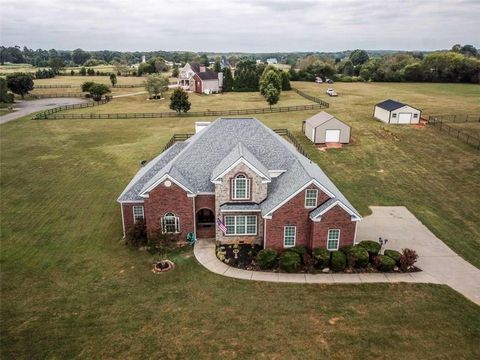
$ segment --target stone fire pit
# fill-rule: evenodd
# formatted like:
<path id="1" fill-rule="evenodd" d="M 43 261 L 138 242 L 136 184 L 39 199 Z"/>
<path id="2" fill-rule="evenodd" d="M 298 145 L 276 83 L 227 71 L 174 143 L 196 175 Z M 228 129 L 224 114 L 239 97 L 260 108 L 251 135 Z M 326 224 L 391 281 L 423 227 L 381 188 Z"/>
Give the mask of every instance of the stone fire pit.
<path id="1" fill-rule="evenodd" d="M 169 260 L 160 260 L 154 263 L 152 271 L 155 273 L 160 273 L 165 272 L 171 270 L 175 267 L 174 263 Z"/>

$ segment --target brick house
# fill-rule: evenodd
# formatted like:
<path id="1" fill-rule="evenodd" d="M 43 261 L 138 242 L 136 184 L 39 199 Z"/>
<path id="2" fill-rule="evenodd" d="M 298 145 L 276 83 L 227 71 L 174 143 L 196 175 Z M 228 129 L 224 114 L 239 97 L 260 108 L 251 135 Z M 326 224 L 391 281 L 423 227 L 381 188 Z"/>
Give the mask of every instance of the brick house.
<path id="1" fill-rule="evenodd" d="M 355 242 L 356 226 L 361 216 L 319 167 L 301 154 L 291 144 L 255 118 L 220 118 L 203 128 L 188 140 L 176 143 L 139 170 L 118 199 L 121 207 L 124 234 L 131 230 L 137 220 L 144 219 L 148 236 L 153 237 L 160 233 L 174 233 L 184 238 L 189 233 L 195 233 L 197 238 L 214 238 L 221 243 L 254 243 L 279 250 L 289 247 L 303 245 L 309 248 L 325 247 L 332 250 Z M 223 224 L 227 232 L 221 230 Z"/>
<path id="2" fill-rule="evenodd" d="M 221 91 L 223 84 L 223 72 L 218 73 L 199 63 L 191 62 L 193 63 L 187 63 L 183 68 L 179 69 L 179 74 L 177 82 L 179 87 L 183 88 L 183 89 L 198 93 L 217 93 Z"/>

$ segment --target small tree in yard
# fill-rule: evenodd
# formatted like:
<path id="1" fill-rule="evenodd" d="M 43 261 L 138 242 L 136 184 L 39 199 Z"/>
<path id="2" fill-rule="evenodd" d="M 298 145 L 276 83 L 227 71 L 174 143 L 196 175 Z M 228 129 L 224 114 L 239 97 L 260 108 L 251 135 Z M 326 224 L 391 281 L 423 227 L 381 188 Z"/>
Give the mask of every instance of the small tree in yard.
<path id="1" fill-rule="evenodd" d="M 94 83 L 95 85 L 95 83 L 91 81 L 87 81 L 83 83 L 82 82 L 81 88 L 82 92 L 89 92 L 90 88 Z"/>
<path id="2" fill-rule="evenodd" d="M 153 75 L 148 75 L 144 83 L 146 91 L 150 94 L 150 97 L 155 99 L 160 98 L 162 97 L 162 93 L 168 90 L 169 81 L 167 77 L 165 76 L 160 75 L 156 74 L 151 74 Z"/>
<path id="3" fill-rule="evenodd" d="M 266 100 L 270 107 L 271 108 L 273 104 L 274 105 L 278 103 L 280 97 L 280 93 L 278 89 L 272 84 L 269 84 L 265 87 L 264 92 L 264 96 Z"/>
<path id="4" fill-rule="evenodd" d="M 277 72 L 276 70 L 272 69 L 268 70 L 268 68 L 267 68 L 262 75 L 259 82 L 260 88 L 260 93 L 265 96 L 266 88 L 267 90 L 268 85 L 272 85 L 275 89 L 277 89 L 279 94 L 280 94 L 282 87 L 282 81 L 281 77 Z"/>
<path id="5" fill-rule="evenodd" d="M 79 74 L 82 76 L 85 76 L 87 73 L 86 69 L 87 68 L 83 67 L 79 70 Z"/>
<path id="6" fill-rule="evenodd" d="M 178 66 L 175 65 L 172 71 L 172 77 L 178 77 L 179 75 L 179 71 Z"/>
<path id="7" fill-rule="evenodd" d="M 25 95 L 29 93 L 34 87 L 34 83 L 31 75 L 26 73 L 12 73 L 14 74 L 7 75 L 6 79 L 8 88 L 14 93 L 20 95 L 23 99 Z"/>
<path id="8" fill-rule="evenodd" d="M 103 84 L 93 83 L 88 90 L 90 94 L 95 101 L 100 101 L 102 96 L 105 94 L 110 93 L 110 90 L 108 86 Z"/>
<path id="9" fill-rule="evenodd" d="M 233 90 L 233 86 L 234 80 L 232 74 L 231 69 L 227 67 L 223 71 L 223 84 L 222 91 L 225 92 L 230 92 Z"/>
<path id="10" fill-rule="evenodd" d="M 117 83 L 117 76 L 113 73 L 111 73 L 110 76 L 110 81 L 113 87 L 115 87 L 115 86 Z"/>
<path id="11" fill-rule="evenodd" d="M 188 99 L 189 98 L 187 93 L 182 89 L 180 88 L 176 88 L 170 98 L 171 102 L 170 103 L 170 109 L 174 110 L 179 113 L 182 112 L 187 112 L 190 110 L 191 104 Z"/>

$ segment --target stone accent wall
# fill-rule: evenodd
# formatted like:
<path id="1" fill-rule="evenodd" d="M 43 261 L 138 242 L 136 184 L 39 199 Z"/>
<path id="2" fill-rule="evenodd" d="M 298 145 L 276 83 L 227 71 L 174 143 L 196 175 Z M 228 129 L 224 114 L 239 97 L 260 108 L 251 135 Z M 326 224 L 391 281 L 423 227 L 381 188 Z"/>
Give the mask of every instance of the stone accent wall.
<path id="1" fill-rule="evenodd" d="M 284 232 L 284 226 L 290 225 L 292 226 L 296 226 L 296 246 L 300 246 L 302 245 L 311 248 L 311 226 L 312 222 L 309 217 L 310 212 L 314 209 L 309 208 L 305 208 L 305 194 L 307 189 L 318 189 L 318 195 L 317 204 L 319 205 L 329 199 L 328 195 L 327 195 L 315 186 L 311 185 L 306 189 L 298 194 L 273 213 L 272 219 L 267 219 L 266 226 L 266 248 L 274 248 L 279 251 L 284 250 L 283 240 Z"/>
<path id="2" fill-rule="evenodd" d="M 353 245 L 355 237 L 355 231 L 357 222 L 351 221 L 351 215 L 346 212 L 343 208 L 337 205 L 321 216 L 321 222 L 312 222 L 312 248 L 326 248 L 327 244 L 328 232 L 329 229 L 340 229 L 340 237 L 339 248 L 348 245 Z"/>
<path id="3" fill-rule="evenodd" d="M 262 182 L 262 178 L 256 174 L 256 173 L 243 163 L 240 163 L 232 170 L 223 176 L 221 183 L 215 185 L 215 216 L 223 220 L 223 213 L 220 213 L 220 206 L 225 203 L 234 202 L 248 202 L 261 203 L 267 197 L 267 184 Z M 216 227 L 216 240 L 224 243 L 236 243 L 240 242 L 261 244 L 263 240 L 263 219 L 259 213 L 251 213 L 251 215 L 257 215 L 257 236 L 225 236 L 221 230 Z M 250 188 L 251 200 L 231 200 L 231 187 L 232 179 L 239 173 L 244 173 L 250 180 Z M 246 213 L 241 213 L 242 215 L 246 215 Z"/>
<path id="4" fill-rule="evenodd" d="M 145 199 L 145 215 L 147 230 L 147 236 L 150 238 L 157 237 L 161 230 L 161 219 L 166 213 L 171 212 L 178 216 L 180 221 L 180 230 L 179 239 L 184 240 L 188 232 L 194 232 L 193 199 L 187 196 L 187 192 L 173 182 L 168 188 L 164 182 L 149 193 L 149 198 Z"/>

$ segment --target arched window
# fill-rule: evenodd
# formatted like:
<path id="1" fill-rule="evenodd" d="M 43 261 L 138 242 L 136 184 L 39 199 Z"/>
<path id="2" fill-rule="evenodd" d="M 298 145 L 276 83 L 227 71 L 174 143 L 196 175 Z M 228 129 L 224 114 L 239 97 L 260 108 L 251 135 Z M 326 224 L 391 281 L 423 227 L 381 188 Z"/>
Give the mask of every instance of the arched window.
<path id="1" fill-rule="evenodd" d="M 232 198 L 236 200 L 247 199 L 249 199 L 250 195 L 250 188 L 249 179 L 243 174 L 237 174 L 233 180 L 233 188 L 232 190 L 233 194 Z"/>
<path id="2" fill-rule="evenodd" d="M 167 213 L 163 216 L 161 226 L 162 224 L 162 233 L 178 233 L 180 232 L 179 223 L 179 218 L 173 213 Z"/>

